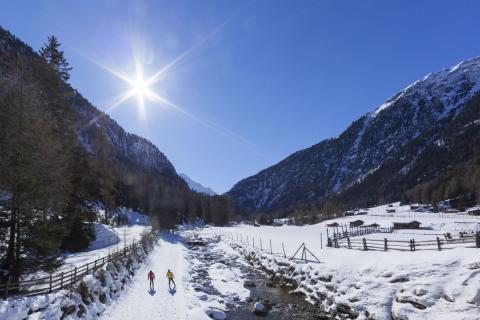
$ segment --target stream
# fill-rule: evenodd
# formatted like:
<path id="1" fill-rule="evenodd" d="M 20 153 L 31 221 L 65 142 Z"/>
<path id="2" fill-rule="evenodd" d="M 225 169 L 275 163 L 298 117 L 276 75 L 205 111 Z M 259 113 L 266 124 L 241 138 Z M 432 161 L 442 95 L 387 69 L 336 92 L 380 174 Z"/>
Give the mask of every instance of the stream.
<path id="1" fill-rule="evenodd" d="M 268 319 L 289 320 L 293 317 L 300 320 L 323 319 L 319 316 L 320 311 L 317 307 L 305 301 L 304 296 L 289 293 L 290 289 L 278 286 L 268 279 L 268 277 L 262 272 L 245 263 L 241 257 L 226 259 L 222 252 L 217 249 L 217 241 L 208 240 L 201 244 L 195 244 L 190 246 L 190 254 L 203 263 L 196 270 L 197 275 L 192 278 L 193 285 L 201 285 L 203 292 L 220 296 L 225 299 L 227 319 L 234 320 L 245 320 Z M 243 301 L 236 298 L 225 295 L 221 295 L 214 287 L 208 274 L 208 266 L 214 263 L 221 263 L 232 268 L 239 268 L 241 271 L 241 277 L 248 285 L 244 285 L 250 292 L 249 297 Z M 265 315 L 257 315 L 252 312 L 254 302 L 262 302 L 271 305 L 271 310 Z"/>

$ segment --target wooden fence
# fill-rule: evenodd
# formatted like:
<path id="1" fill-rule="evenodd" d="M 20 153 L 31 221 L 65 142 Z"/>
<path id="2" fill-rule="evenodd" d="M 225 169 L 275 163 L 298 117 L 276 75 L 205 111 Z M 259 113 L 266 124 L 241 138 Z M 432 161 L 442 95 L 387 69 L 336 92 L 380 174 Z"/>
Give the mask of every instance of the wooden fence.
<path id="1" fill-rule="evenodd" d="M 127 256 L 133 252 L 138 248 L 138 244 L 135 242 L 103 257 L 87 263 L 81 266 L 72 268 L 70 271 L 60 272 L 41 278 L 26 280 L 21 280 L 17 282 L 10 282 L 9 278 L 6 283 L 0 285 L 0 294 L 5 299 L 10 295 L 25 295 L 29 296 L 48 293 L 72 287 L 77 282 L 81 280 L 86 275 L 94 272 L 103 266 L 123 256 Z"/>
<path id="2" fill-rule="evenodd" d="M 464 245 L 473 244 L 470 246 L 480 248 L 480 233 L 476 233 L 476 235 L 466 236 L 456 238 L 444 239 L 438 238 L 431 240 L 426 240 L 416 241 L 415 239 L 405 240 L 390 240 L 386 238 L 382 239 L 352 238 L 348 236 L 343 239 L 331 239 L 332 247 L 354 249 L 368 251 L 368 250 L 387 251 L 391 250 L 406 251 L 431 250 L 437 250 L 450 249 Z"/>
<path id="3" fill-rule="evenodd" d="M 327 227 L 327 246 L 332 247 L 338 247 L 338 241 L 342 239 L 346 239 L 354 237 L 362 236 L 375 233 L 393 233 L 393 227 L 371 227 L 373 226 L 350 227 L 346 225 L 339 226 L 331 227 L 333 230 L 332 236 L 329 236 L 329 230 Z"/>

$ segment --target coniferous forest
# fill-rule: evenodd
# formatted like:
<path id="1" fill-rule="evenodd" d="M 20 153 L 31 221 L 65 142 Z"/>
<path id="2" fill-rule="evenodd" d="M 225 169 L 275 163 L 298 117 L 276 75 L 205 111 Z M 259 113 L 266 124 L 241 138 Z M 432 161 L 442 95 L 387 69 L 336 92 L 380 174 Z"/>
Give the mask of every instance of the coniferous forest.
<path id="1" fill-rule="evenodd" d="M 60 41 L 54 36 L 49 37 L 38 53 L 4 29 L 0 29 L 0 260 L 0 268 L 9 272 L 14 281 L 27 271 L 40 269 L 51 271 L 58 267 L 62 250 L 75 251 L 84 250 L 95 236 L 91 226 L 94 221 L 110 223 L 109 212 L 120 206 L 131 208 L 150 216 L 153 226 L 160 229 L 169 228 L 180 222 L 193 221 L 199 217 L 208 223 L 225 224 L 232 213 L 232 206 L 229 200 L 223 196 L 209 196 L 191 191 L 165 156 L 151 143 L 145 139 L 125 132 L 115 121 L 92 105 L 68 84 L 71 68 L 63 53 Z M 105 207 L 105 214 L 99 218 L 91 203 L 102 203 Z"/>

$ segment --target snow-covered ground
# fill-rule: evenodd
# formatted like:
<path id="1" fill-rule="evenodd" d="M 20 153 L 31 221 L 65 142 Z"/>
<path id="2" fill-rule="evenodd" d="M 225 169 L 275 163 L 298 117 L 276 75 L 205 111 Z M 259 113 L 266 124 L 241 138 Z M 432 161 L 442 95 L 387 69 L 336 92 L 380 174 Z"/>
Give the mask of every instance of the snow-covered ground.
<path id="1" fill-rule="evenodd" d="M 76 253 L 66 252 L 62 253 L 63 263 L 57 272 L 65 272 L 77 267 L 83 266 L 87 263 L 108 255 L 110 253 L 123 248 L 124 246 L 140 239 L 142 233 L 151 230 L 150 222 L 148 217 L 131 209 L 120 208 L 113 213 L 113 216 L 120 214 L 125 215 L 128 219 L 129 224 L 124 226 L 114 227 L 107 225 L 98 222 L 94 223 L 95 236 L 95 240 L 91 242 L 86 250 Z M 49 275 L 42 271 L 32 274 L 27 274 L 23 276 L 23 280 L 41 278 Z M 98 209 L 101 216 L 102 214 L 102 209 Z"/>
<path id="2" fill-rule="evenodd" d="M 141 268 L 135 277 L 132 285 L 119 300 L 114 303 L 101 317 L 105 319 L 137 319 L 176 320 L 180 319 L 203 320 L 211 319 L 207 314 L 216 313 L 220 316 L 223 310 L 227 310 L 226 303 L 235 299 L 242 300 L 249 296 L 249 290 L 243 287 L 244 283 L 240 276 L 240 269 L 216 262 L 211 264 L 208 268 L 208 276 L 211 280 L 214 287 L 221 295 L 211 294 L 204 292 L 206 288 L 199 283 L 205 283 L 199 274 L 200 268 L 205 267 L 195 254 L 189 251 L 182 236 L 165 233 L 159 239 L 158 245 L 150 254 L 148 260 Z M 223 242 L 215 246 L 215 251 L 220 252 L 224 258 L 240 257 L 239 253 Z M 175 290 L 169 289 L 166 273 L 168 269 L 174 272 L 176 285 Z M 156 274 L 155 285 L 155 291 L 149 291 L 149 283 L 146 276 L 150 269 Z M 183 236 L 189 236 L 189 232 L 183 232 Z"/>
<path id="3" fill-rule="evenodd" d="M 189 275 L 185 273 L 184 246 L 175 235 L 164 235 L 161 239 L 159 243 L 151 253 L 147 262 L 140 269 L 134 279 L 133 284 L 121 298 L 110 307 L 102 317 L 105 319 L 148 319 L 165 320 L 186 319 L 187 310 L 185 301 L 184 282 L 183 278 Z M 176 290 L 169 290 L 166 275 L 168 268 L 175 272 Z M 149 292 L 149 283 L 147 276 L 150 269 L 156 274 L 155 289 L 153 292 Z"/>
<path id="4" fill-rule="evenodd" d="M 97 319 L 113 301 L 118 299 L 127 285 L 131 283 L 133 276 L 145 260 L 149 250 L 152 248 L 154 240 L 145 239 L 144 246 L 140 246 L 133 252 L 127 256 L 122 256 L 107 265 L 104 265 L 93 273 L 90 273 L 82 277 L 81 283 L 76 285 L 70 289 L 64 289 L 53 293 L 34 296 L 19 296 L 11 297 L 6 300 L 0 300 L 0 320 L 17 320 L 30 319 L 34 320 L 47 319 L 62 319 L 71 320 L 80 318 L 85 319 Z"/>
<path id="5" fill-rule="evenodd" d="M 423 226 L 432 230 L 404 230 L 387 235 L 391 239 L 403 239 L 435 240 L 437 235 L 449 232 L 455 235 L 460 231 L 473 231 L 480 219 L 462 214 L 446 214 L 442 217 L 434 213 L 420 213 L 411 211 L 409 207 L 396 205 L 392 207 L 384 206 L 369 209 L 367 215 L 345 217 L 307 226 L 282 226 L 278 227 L 241 225 L 230 227 L 206 229 L 205 233 L 223 233 L 225 241 L 235 243 L 243 242 L 243 246 L 263 257 L 264 263 L 274 270 L 282 268 L 282 262 L 289 267 L 292 263 L 298 275 L 299 290 L 303 291 L 314 298 L 316 294 L 328 296 L 334 305 L 344 302 L 354 307 L 363 316 L 367 310 L 370 315 L 375 314 L 377 319 L 389 319 L 392 313 L 400 319 L 480 319 L 480 250 L 472 245 L 468 248 L 461 247 L 448 250 L 407 252 L 389 251 L 366 251 L 330 248 L 325 248 L 326 242 L 327 224 L 334 222 L 341 224 L 360 219 L 367 224 L 375 222 L 382 226 L 389 226 L 394 222 L 408 222 L 414 220 L 421 222 Z M 303 242 L 322 262 L 305 264 L 282 259 L 283 253 L 282 243 L 289 258 Z M 330 284 L 317 280 L 320 275 L 331 275 L 333 280 Z M 274 261 L 270 255 L 270 240 L 276 257 Z M 387 209 L 396 209 L 396 213 L 386 213 Z M 260 238 L 262 242 L 263 253 L 260 249 Z M 382 239 L 387 234 L 381 234 Z M 394 281 L 403 277 L 400 281 Z"/>
<path id="6" fill-rule="evenodd" d="M 112 227 L 107 225 L 95 223 L 96 239 L 90 244 L 88 249 L 84 251 L 76 253 L 64 253 L 64 262 L 58 271 L 70 270 L 76 266 L 78 267 L 83 265 L 90 261 L 95 260 L 107 255 L 111 252 L 123 248 L 125 244 L 128 245 L 140 239 L 142 233 L 151 229 L 151 227 L 146 225 L 133 225 L 122 227 Z"/>
<path id="7" fill-rule="evenodd" d="M 111 221 L 115 217 L 121 215 L 127 218 L 128 224 L 124 226 L 114 227 L 99 223 L 94 223 L 95 233 L 95 240 L 91 242 L 87 250 L 77 253 L 64 253 L 64 263 L 59 271 L 69 270 L 74 267 L 83 265 L 90 261 L 106 256 L 111 252 L 122 248 L 122 247 L 140 239 L 142 233 L 151 229 L 149 217 L 131 209 L 123 208 L 119 208 L 112 212 L 110 216 Z M 96 208 L 99 216 L 103 216 L 104 214 L 101 204 L 96 204 Z"/>

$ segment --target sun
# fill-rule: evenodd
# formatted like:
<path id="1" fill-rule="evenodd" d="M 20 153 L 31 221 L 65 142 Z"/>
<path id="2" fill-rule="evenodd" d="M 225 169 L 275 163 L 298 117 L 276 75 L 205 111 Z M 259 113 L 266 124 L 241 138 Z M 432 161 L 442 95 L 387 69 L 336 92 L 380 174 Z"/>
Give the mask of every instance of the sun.
<path id="1" fill-rule="evenodd" d="M 137 80 L 133 85 L 133 89 L 136 95 L 144 96 L 146 93 L 148 89 L 148 87 L 144 81 L 142 80 Z"/>

